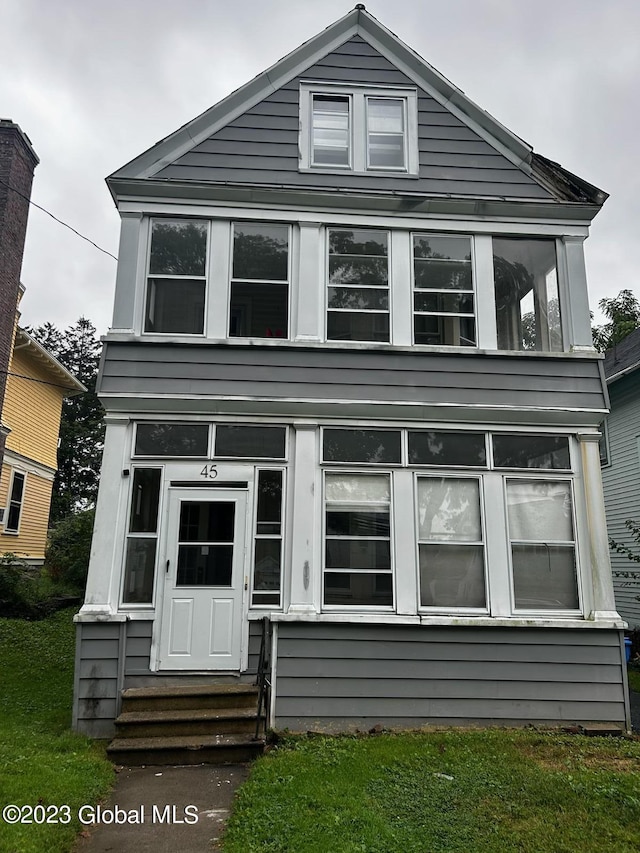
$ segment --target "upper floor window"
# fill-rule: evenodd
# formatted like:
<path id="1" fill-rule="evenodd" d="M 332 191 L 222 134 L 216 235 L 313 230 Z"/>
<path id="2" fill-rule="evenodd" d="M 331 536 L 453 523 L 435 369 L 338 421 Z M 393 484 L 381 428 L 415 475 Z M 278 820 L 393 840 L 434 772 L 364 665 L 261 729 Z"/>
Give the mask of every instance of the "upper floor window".
<path id="1" fill-rule="evenodd" d="M 493 237 L 493 250 L 498 350 L 513 350 L 562 351 L 563 347 L 557 273 L 556 250 L 555 240 L 546 238 Z"/>
<path id="2" fill-rule="evenodd" d="M 207 222 L 196 220 L 167 220 L 153 220 L 151 230 L 151 242 L 147 286 L 144 331 L 151 332 L 185 334 L 204 334 L 206 290 L 206 272 L 208 233 Z"/>
<path id="3" fill-rule="evenodd" d="M 334 85 L 326 83 L 302 83 L 300 91 L 300 165 L 302 169 L 349 170 L 358 173 L 388 171 L 418 175 L 417 120 L 417 95 L 416 90 Z"/>
<path id="4" fill-rule="evenodd" d="M 386 342 L 390 341 L 389 305 L 389 234 L 385 231 L 353 230 L 330 229 L 329 235 L 327 340 Z"/>
<path id="5" fill-rule="evenodd" d="M 283 224 L 245 222 L 233 224 L 233 247 L 229 331 L 229 337 L 288 338 L 289 317 L 289 226 Z"/>

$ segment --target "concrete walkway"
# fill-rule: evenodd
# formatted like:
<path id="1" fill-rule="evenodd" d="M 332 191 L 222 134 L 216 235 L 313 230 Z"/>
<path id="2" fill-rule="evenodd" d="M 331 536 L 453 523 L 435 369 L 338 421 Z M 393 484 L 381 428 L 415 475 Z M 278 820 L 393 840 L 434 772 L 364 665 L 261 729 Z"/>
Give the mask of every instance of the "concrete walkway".
<path id="1" fill-rule="evenodd" d="M 249 765 L 195 765 L 197 766 L 119 768 L 114 789 L 109 799 L 95 816 L 98 823 L 87 826 L 73 853 L 210 853 L 219 849 L 217 842 L 225 825 L 236 789 L 248 777 Z M 97 808 L 86 808 L 84 816 L 89 822 Z"/>

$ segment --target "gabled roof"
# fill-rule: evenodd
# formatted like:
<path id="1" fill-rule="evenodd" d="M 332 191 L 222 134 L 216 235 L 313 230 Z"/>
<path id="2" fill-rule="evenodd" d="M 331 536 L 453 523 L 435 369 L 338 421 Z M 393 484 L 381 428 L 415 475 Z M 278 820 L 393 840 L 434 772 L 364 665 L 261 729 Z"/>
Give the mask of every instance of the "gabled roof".
<path id="1" fill-rule="evenodd" d="M 71 373 L 47 350 L 27 332 L 21 328 L 17 328 L 13 350 L 25 350 L 52 378 L 52 383 L 61 389 L 65 397 L 79 394 L 87 391 L 86 387 Z"/>
<path id="2" fill-rule="evenodd" d="M 632 332 L 612 348 L 606 352 L 604 362 L 605 376 L 609 384 L 637 370 L 640 366 L 640 327 Z"/>
<path id="3" fill-rule="evenodd" d="M 176 179 L 162 171 L 291 81 L 349 40 L 357 36 L 373 47 L 403 74 L 492 147 L 495 151 L 528 176 L 533 186 L 537 185 L 551 194 L 546 203 L 557 201 L 599 207 L 606 200 L 607 194 L 571 174 L 558 165 L 535 154 L 530 146 L 478 106 L 457 87 L 358 4 L 352 11 L 300 46 L 255 78 L 112 174 L 107 180 L 114 197 L 140 182 L 177 183 Z"/>

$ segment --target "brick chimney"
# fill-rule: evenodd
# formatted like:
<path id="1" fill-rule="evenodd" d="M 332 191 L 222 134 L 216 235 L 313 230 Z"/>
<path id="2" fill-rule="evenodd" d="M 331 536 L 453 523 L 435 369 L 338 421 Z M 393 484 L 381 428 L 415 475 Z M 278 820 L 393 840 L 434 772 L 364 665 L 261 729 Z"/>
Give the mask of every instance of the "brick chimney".
<path id="1" fill-rule="evenodd" d="M 7 375 L 10 360 L 17 309 L 20 293 L 20 280 L 31 190 L 34 170 L 39 161 L 29 139 L 19 126 L 10 120 L 0 118 L 0 416 L 3 409 Z M 0 468 L 3 461 L 6 433 L 0 417 Z"/>

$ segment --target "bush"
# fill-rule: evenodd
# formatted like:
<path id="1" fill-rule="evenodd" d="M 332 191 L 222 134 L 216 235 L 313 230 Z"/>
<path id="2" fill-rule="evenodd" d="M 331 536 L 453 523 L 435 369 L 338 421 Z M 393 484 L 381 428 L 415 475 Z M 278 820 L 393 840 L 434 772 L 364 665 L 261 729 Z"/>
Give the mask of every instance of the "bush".
<path id="1" fill-rule="evenodd" d="M 69 516 L 58 523 L 50 533 L 45 560 L 45 569 L 52 580 L 69 591 L 80 595 L 84 593 L 87 575 L 95 511 L 91 509 Z"/>

